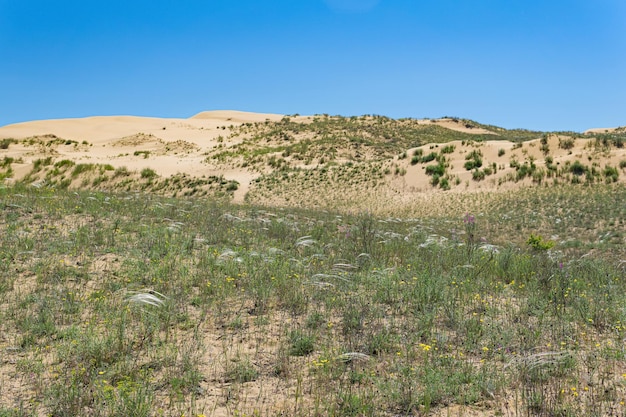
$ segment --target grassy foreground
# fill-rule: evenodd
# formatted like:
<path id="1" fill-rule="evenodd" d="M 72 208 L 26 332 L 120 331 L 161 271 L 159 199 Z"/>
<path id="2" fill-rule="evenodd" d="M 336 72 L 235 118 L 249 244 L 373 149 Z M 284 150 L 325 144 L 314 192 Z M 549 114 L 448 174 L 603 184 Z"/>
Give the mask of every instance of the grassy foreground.
<path id="1" fill-rule="evenodd" d="M 0 416 L 371 416 L 426 415 L 577 416 L 626 415 L 626 275 L 624 186 L 568 187 L 450 197 L 450 202 L 418 202 L 403 218 L 234 205 L 198 199 L 168 199 L 145 194 L 110 194 L 18 186 L 0 189 Z"/>

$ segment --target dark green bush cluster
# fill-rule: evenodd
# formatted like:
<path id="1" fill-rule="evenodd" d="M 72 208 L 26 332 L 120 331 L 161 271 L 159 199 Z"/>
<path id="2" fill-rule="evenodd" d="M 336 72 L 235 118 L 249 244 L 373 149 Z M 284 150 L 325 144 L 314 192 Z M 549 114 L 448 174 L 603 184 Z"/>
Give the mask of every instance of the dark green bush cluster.
<path id="1" fill-rule="evenodd" d="M 8 149 L 11 144 L 16 143 L 18 141 L 12 138 L 5 138 L 1 140 L 0 141 L 0 149 L 4 149 L 4 150 Z"/>
<path id="2" fill-rule="evenodd" d="M 465 157 L 466 161 L 464 165 L 465 169 L 469 171 L 470 170 L 474 169 L 479 168 L 481 167 L 483 163 L 482 158 L 482 152 L 479 150 L 474 150 L 471 152 Z"/>
<path id="3" fill-rule="evenodd" d="M 441 153 L 444 154 L 449 154 L 454 152 L 455 148 L 455 146 L 453 145 L 446 145 L 448 146 L 444 146 L 441 150 Z"/>
<path id="4" fill-rule="evenodd" d="M 559 148 L 567 150 L 571 150 L 574 147 L 575 143 L 575 139 L 573 138 L 559 138 Z"/>
<path id="5" fill-rule="evenodd" d="M 433 161 L 439 157 L 437 156 L 439 156 L 437 152 L 432 152 L 428 154 L 424 155 L 422 149 L 416 149 L 413 154 L 413 156 L 411 160 L 411 165 L 415 165 L 419 163 L 427 163 Z"/>
<path id="6" fill-rule="evenodd" d="M 10 167 L 11 164 L 15 162 L 15 159 L 11 157 L 5 156 L 0 164 L 0 167 L 4 168 L 9 167 Z"/>
<path id="7" fill-rule="evenodd" d="M 146 179 L 148 179 L 156 177 L 157 175 L 156 171 L 150 168 L 143 168 L 140 174 L 141 178 Z"/>
<path id="8" fill-rule="evenodd" d="M 430 165 L 426 167 L 425 172 L 428 175 L 436 175 L 443 176 L 445 172 L 445 166 L 440 163 L 436 165 Z"/>

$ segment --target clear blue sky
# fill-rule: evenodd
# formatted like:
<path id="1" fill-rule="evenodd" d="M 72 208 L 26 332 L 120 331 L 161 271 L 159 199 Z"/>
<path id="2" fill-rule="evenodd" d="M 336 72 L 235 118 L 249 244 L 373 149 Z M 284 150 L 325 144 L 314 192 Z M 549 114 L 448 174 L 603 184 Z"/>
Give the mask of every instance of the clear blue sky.
<path id="1" fill-rule="evenodd" d="M 376 114 L 394 117 L 464 117 L 509 128 L 580 131 L 588 128 L 626 125 L 626 0 L 149 0 L 0 0 L 0 125 L 28 120 L 122 114 L 164 117 L 187 117 L 204 110 L 231 109 L 257 112 L 349 115 Z"/>

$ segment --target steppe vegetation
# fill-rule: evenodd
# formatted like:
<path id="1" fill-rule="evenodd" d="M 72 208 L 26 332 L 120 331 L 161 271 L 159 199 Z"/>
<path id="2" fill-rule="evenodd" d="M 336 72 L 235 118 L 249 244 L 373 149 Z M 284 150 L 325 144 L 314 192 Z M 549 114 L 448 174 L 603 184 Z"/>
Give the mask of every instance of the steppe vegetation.
<path id="1" fill-rule="evenodd" d="M 428 121 L 367 116 L 348 118 L 322 115 L 221 127 L 216 145 L 205 149 L 184 140 L 169 143 L 150 133 L 119 138 L 125 159 L 142 162 L 135 171 L 115 162 L 102 163 L 68 157 L 63 148 L 84 156 L 93 144 L 49 135 L 0 141 L 0 387 L 0 417 L 79 416 L 591 416 L 626 415 L 626 161 L 624 129 L 590 134 L 509 130 L 456 118 Z M 199 152 L 206 166 L 251 173 L 249 185 L 223 175 L 159 174 L 155 157 Z M 246 194 L 240 205 L 230 201 L 243 188 Z"/>
<path id="2" fill-rule="evenodd" d="M 295 416 L 495 415 L 553 416 L 622 415 L 626 410 L 626 370 L 624 338 L 626 334 L 625 189 L 622 184 L 570 185 L 521 192 L 457 194 L 447 207 L 433 200 L 412 206 L 414 216 L 377 217 L 371 214 L 233 205 L 224 200 L 189 198 L 169 199 L 145 193 L 74 192 L 52 187 L 19 184 L 1 188 L 0 350 L 0 416 L 212 416 L 291 415 Z"/>
<path id="3" fill-rule="evenodd" d="M 392 119 L 382 116 L 342 117 L 338 116 L 318 115 L 303 121 L 285 117 L 279 122 L 247 123 L 234 129 L 232 134 L 206 158 L 210 161 L 225 162 L 238 161 L 245 167 L 254 167 L 262 171 L 266 165 L 286 169 L 300 165 L 305 165 L 370 160 L 378 161 L 392 158 L 408 149 L 431 143 L 444 143 L 452 141 L 469 141 L 500 140 L 521 141 L 539 137 L 542 133 L 523 130 L 509 130 L 498 128 L 482 134 L 469 133 L 451 129 L 438 125 L 435 120 L 430 124 L 413 119 Z M 470 120 L 451 118 L 452 123 L 458 124 L 466 129 L 482 129 L 486 126 Z M 233 144 L 228 143 L 242 137 Z"/>

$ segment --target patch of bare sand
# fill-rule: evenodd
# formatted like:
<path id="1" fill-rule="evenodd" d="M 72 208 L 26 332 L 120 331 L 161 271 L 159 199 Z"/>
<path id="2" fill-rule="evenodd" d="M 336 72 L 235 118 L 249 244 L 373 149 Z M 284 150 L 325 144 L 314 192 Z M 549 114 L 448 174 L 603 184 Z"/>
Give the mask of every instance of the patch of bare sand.
<path id="1" fill-rule="evenodd" d="M 418 124 L 428 124 L 440 126 L 448 129 L 465 133 L 472 134 L 493 134 L 493 132 L 480 127 L 475 126 L 472 124 L 464 121 L 460 119 L 448 118 L 441 118 L 439 119 L 424 119 L 418 120 Z"/>
<path id="2" fill-rule="evenodd" d="M 626 126 L 620 126 L 622 127 L 606 128 L 595 128 L 589 129 L 584 132 L 586 134 L 601 133 L 605 133 L 622 132 L 626 131 Z"/>
<path id="3" fill-rule="evenodd" d="M 247 120 L 227 122 L 225 117 L 202 117 L 185 119 L 177 118 L 159 118 L 128 116 L 96 116 L 92 117 L 46 120 L 19 123 L 0 127 L 0 138 L 9 138 L 22 139 L 34 136 L 53 134 L 61 138 L 81 142 L 85 140 L 94 146 L 108 144 L 118 139 L 138 134 L 153 135 L 158 137 L 165 141 L 183 140 L 194 143 L 199 146 L 209 143 L 217 138 L 228 134 L 228 125 L 237 126 L 248 121 L 255 121 L 253 117 Z"/>
<path id="4" fill-rule="evenodd" d="M 195 115 L 190 118 L 192 120 L 215 120 L 237 124 L 246 123 L 252 123 L 268 121 L 279 121 L 285 116 L 278 114 L 269 114 L 227 110 L 216 110 L 214 111 L 205 111 Z"/>

